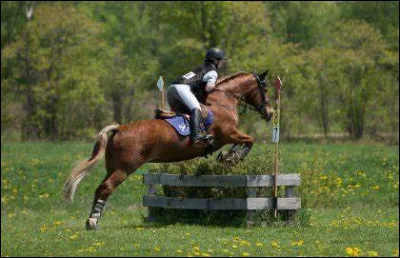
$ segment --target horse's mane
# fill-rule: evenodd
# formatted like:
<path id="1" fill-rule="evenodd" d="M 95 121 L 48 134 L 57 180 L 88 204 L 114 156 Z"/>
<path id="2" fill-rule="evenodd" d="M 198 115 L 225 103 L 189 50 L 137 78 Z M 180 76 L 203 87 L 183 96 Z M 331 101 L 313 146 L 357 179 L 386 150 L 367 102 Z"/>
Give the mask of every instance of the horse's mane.
<path id="1" fill-rule="evenodd" d="M 239 72 L 225 76 L 218 79 L 217 78 L 216 85 L 217 85 L 221 84 L 237 77 L 241 75 L 250 74 L 247 72 L 241 71 Z"/>

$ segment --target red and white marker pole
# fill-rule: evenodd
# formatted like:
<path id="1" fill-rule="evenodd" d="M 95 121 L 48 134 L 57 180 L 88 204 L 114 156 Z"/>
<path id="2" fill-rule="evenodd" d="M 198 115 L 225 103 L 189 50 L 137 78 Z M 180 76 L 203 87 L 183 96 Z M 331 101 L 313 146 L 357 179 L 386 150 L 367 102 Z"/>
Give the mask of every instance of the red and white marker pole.
<path id="1" fill-rule="evenodd" d="M 279 133 L 280 111 L 280 92 L 282 85 L 282 83 L 279 77 L 277 77 L 274 85 L 276 89 L 275 102 L 276 100 L 277 109 L 275 113 L 274 111 L 273 123 L 273 127 L 272 142 L 275 143 L 275 156 L 274 160 L 275 166 L 274 176 L 273 193 L 273 201 L 274 213 L 274 217 L 277 218 L 278 214 L 277 182 L 277 176 L 279 169 L 278 163 L 279 149 Z"/>

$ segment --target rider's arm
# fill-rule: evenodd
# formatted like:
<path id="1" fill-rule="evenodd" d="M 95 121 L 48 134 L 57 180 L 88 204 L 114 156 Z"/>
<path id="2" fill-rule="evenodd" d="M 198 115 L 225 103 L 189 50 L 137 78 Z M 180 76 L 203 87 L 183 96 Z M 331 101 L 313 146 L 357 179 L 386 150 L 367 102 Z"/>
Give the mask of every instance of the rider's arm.
<path id="1" fill-rule="evenodd" d="M 207 83 L 205 87 L 205 91 L 208 93 L 212 91 L 214 89 L 216 81 L 218 77 L 218 75 L 216 71 L 215 70 L 211 70 L 204 75 L 203 80 L 204 82 L 208 82 Z"/>

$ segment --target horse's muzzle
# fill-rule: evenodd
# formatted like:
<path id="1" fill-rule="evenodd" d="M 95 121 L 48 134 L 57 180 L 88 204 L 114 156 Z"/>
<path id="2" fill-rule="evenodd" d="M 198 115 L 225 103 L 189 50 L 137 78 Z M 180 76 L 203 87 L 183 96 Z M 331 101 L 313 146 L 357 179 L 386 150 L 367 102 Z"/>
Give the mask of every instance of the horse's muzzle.
<path id="1" fill-rule="evenodd" d="M 274 108 L 268 107 L 267 108 L 267 109 L 264 115 L 264 119 L 268 122 L 271 120 L 275 112 Z"/>
<path id="2" fill-rule="evenodd" d="M 267 122 L 268 122 L 272 119 L 273 115 L 272 114 L 268 114 L 268 112 L 264 117 Z"/>

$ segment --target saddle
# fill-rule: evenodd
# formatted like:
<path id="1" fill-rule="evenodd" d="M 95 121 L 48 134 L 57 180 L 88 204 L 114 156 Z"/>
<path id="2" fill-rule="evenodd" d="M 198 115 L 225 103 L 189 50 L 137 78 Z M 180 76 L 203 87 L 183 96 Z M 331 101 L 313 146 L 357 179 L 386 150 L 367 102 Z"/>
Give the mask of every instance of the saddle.
<path id="1" fill-rule="evenodd" d="M 157 119 L 166 119 L 175 117 L 180 115 L 185 116 L 188 120 L 190 117 L 186 110 L 185 112 L 184 110 L 176 112 L 172 111 L 168 111 L 160 108 L 158 108 L 154 110 L 154 117 Z M 201 115 L 203 120 L 204 120 L 208 117 L 209 113 L 208 112 L 208 108 L 204 105 L 200 103 L 201 109 Z"/>

